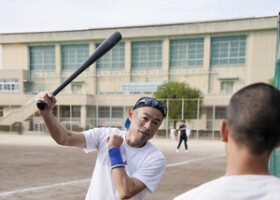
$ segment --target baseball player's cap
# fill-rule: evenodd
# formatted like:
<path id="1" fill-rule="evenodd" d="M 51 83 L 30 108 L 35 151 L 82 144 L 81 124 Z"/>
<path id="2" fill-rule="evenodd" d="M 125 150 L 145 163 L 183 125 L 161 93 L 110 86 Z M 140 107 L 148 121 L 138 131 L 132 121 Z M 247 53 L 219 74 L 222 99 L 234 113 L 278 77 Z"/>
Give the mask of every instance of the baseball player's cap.
<path id="1" fill-rule="evenodd" d="M 150 97 L 141 97 L 136 103 L 133 108 L 133 110 L 137 109 L 138 108 L 148 106 L 148 107 L 152 107 L 157 109 L 162 113 L 163 117 L 166 117 L 167 113 L 167 107 L 161 102 L 154 98 Z M 128 131 L 130 125 L 130 121 L 127 117 L 127 121 L 126 119 L 124 126 Z"/>

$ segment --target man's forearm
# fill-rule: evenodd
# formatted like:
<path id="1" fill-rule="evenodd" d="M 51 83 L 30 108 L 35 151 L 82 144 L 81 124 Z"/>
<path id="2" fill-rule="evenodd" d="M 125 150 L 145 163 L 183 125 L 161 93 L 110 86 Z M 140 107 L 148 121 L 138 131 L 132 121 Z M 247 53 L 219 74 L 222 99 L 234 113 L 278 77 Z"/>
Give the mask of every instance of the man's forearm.
<path id="1" fill-rule="evenodd" d="M 47 114 L 42 116 L 44 120 L 46 126 L 51 136 L 57 143 L 61 145 L 65 145 L 67 142 L 66 135 L 67 137 L 67 131 L 55 118 L 54 116 L 51 112 Z"/>
<path id="2" fill-rule="evenodd" d="M 115 134 L 113 134 L 108 137 L 108 147 L 109 151 L 108 151 L 110 159 L 112 175 L 114 180 L 115 185 L 121 199 L 127 199 L 132 197 L 141 191 L 146 187 L 144 183 L 143 183 L 137 179 L 132 177 L 132 178 L 128 176 L 125 170 L 125 164 L 122 158 L 119 146 L 120 147 L 123 141 L 122 137 Z"/>
<path id="3" fill-rule="evenodd" d="M 115 185 L 121 199 L 126 199 L 130 198 L 134 196 L 141 191 L 146 188 L 145 184 L 142 183 L 142 182 L 135 178 L 129 178 L 124 168 L 114 168 L 112 171 L 112 173 Z"/>
<path id="4" fill-rule="evenodd" d="M 86 148 L 86 142 L 83 133 L 77 132 L 75 132 L 68 130 L 59 123 L 55 118 L 52 113 L 50 113 L 48 114 L 43 116 L 44 121 L 47 128 L 51 136 L 58 144 L 66 146 L 73 146 L 77 147 Z"/>

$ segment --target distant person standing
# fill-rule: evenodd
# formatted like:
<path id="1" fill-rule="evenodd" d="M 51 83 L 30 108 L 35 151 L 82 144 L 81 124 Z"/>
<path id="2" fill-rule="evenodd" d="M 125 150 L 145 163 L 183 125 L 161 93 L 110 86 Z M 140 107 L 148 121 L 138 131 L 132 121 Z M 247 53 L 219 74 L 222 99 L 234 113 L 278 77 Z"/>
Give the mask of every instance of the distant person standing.
<path id="1" fill-rule="evenodd" d="M 191 127 L 189 126 L 188 125 L 186 131 L 187 139 L 190 137 L 191 133 Z"/>
<path id="2" fill-rule="evenodd" d="M 186 152 L 188 152 L 187 140 L 188 138 L 186 133 L 186 129 L 187 129 L 185 124 L 185 120 L 181 120 L 181 125 L 179 127 L 179 134 L 178 139 L 179 137 L 179 142 L 177 147 L 176 152 L 179 152 L 179 149 L 182 142 L 184 139 L 185 151 Z"/>
<path id="3" fill-rule="evenodd" d="M 170 137 L 172 140 L 176 140 L 176 134 L 175 136 L 176 132 L 176 129 L 174 128 L 173 127 L 170 131 Z"/>

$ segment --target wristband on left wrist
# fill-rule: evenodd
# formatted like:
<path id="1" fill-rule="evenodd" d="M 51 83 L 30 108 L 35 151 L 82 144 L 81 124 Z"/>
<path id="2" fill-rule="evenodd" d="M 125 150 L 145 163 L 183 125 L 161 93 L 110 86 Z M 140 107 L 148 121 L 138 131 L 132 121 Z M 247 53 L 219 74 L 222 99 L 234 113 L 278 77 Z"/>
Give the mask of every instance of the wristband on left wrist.
<path id="1" fill-rule="evenodd" d="M 109 156 L 111 164 L 111 170 L 113 170 L 115 168 L 121 168 L 119 167 L 125 168 L 125 165 L 122 159 L 120 151 L 120 148 L 116 147 L 114 147 L 110 149 L 109 152 Z"/>

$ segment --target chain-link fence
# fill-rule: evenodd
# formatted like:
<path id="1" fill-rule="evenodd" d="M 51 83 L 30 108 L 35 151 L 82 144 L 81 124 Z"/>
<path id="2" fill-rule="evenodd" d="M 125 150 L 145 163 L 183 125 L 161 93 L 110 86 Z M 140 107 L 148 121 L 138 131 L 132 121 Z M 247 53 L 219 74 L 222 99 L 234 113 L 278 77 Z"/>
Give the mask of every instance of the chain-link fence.
<path id="1" fill-rule="evenodd" d="M 219 123 L 225 118 L 226 108 L 225 106 L 216 107 L 214 103 L 210 106 L 204 106 L 200 99 L 163 99 L 161 100 L 168 108 L 168 117 L 165 118 L 155 136 L 170 137 L 170 130 L 173 128 L 178 129 L 181 120 L 184 119 L 186 121 L 186 125 L 191 127 L 191 138 L 210 138 L 212 139 L 219 138 Z M 61 124 L 69 130 L 82 131 L 96 127 L 117 127 L 124 130 L 124 123 L 127 117 L 128 109 L 134 106 L 125 101 L 117 102 L 113 100 L 103 100 L 101 101 L 93 100 L 81 105 L 73 105 L 70 101 L 68 105 L 56 105 L 53 111 L 54 115 Z M 12 115 L 18 109 L 12 109 L 12 105 L 8 107 L 11 109 L 5 112 L 8 113 L 0 118 L 0 131 L 9 132 L 16 132 L 20 134 L 37 133 L 46 135 L 47 131 L 42 118 L 36 110 L 36 108 L 32 115 L 25 119 L 19 119 L 18 121 L 5 125 L 1 125 L 1 119 L 6 117 L 8 115 Z"/>

